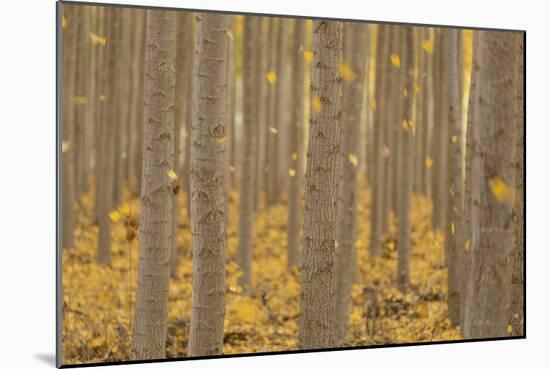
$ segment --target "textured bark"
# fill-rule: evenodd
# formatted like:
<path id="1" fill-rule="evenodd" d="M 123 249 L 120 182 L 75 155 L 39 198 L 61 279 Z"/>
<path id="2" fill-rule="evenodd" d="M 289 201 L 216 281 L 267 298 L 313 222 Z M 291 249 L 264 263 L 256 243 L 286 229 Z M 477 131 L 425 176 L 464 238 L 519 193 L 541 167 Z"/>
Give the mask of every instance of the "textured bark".
<path id="1" fill-rule="evenodd" d="M 105 119 L 101 131 L 101 147 L 100 160 L 102 161 L 101 168 L 101 176 L 97 190 L 97 194 L 100 198 L 98 213 L 99 230 L 97 260 L 101 264 L 111 264 L 111 220 L 108 215 L 113 206 L 114 167 L 115 165 L 115 137 L 114 130 L 116 125 L 117 115 L 117 105 L 119 102 L 117 99 L 117 85 L 109 81 L 116 81 L 117 69 L 117 57 L 118 39 L 116 36 L 120 29 L 120 9 L 107 7 L 105 10 L 106 50 L 106 75 L 104 83 L 106 93 L 104 97 L 105 105 Z"/>
<path id="2" fill-rule="evenodd" d="M 78 24 L 77 8 L 66 4 L 63 8 L 63 15 L 67 22 L 67 27 L 63 29 L 63 76 L 62 134 L 64 147 L 62 155 L 62 219 L 63 223 L 62 232 L 62 244 L 64 248 L 70 248 L 74 247 L 74 234 L 75 222 L 74 207 L 76 198 L 75 189 L 75 149 L 74 136 L 75 114 L 75 98 L 74 98 L 76 78 L 76 63 L 77 65 L 76 53 Z"/>
<path id="3" fill-rule="evenodd" d="M 524 133 L 525 127 L 524 102 L 524 56 L 525 58 L 524 50 L 525 34 L 521 33 L 516 36 L 516 48 L 517 52 L 515 84 L 516 97 L 515 138 L 515 173 L 516 189 L 515 196 L 514 239 L 513 272 L 511 280 L 512 286 L 512 297 L 509 315 L 509 321 L 512 328 L 511 334 L 515 336 L 521 336 L 525 334 L 524 328 L 525 318 L 523 315 L 524 307 L 524 286 L 525 278 L 524 263 L 525 231 L 524 227 L 525 221 L 524 207 L 525 191 L 525 184 L 524 180 L 525 170 L 525 140 Z"/>
<path id="4" fill-rule="evenodd" d="M 253 210 L 255 213 L 258 209 L 260 200 L 260 186 L 261 148 L 261 141 L 263 122 L 262 116 L 263 114 L 263 96 L 265 88 L 265 84 L 264 79 L 265 73 L 263 65 L 263 52 L 266 48 L 263 36 L 263 18 L 258 18 L 256 28 L 257 28 L 254 41 L 255 46 L 254 50 L 256 54 L 254 57 L 255 61 L 254 68 L 252 72 L 255 76 L 255 94 L 253 98 L 255 106 L 255 120 L 256 122 L 254 126 L 254 148 L 253 177 L 253 183 L 252 187 L 253 195 Z"/>
<path id="5" fill-rule="evenodd" d="M 205 356 L 223 353 L 223 332 L 225 309 L 225 255 L 226 243 L 225 224 L 224 171 L 225 109 L 226 93 L 227 21 L 226 16 L 215 14 L 198 14 L 196 18 L 197 32 L 193 76 L 194 80 L 193 107 L 193 116 L 191 134 L 191 169 L 190 173 L 193 256 L 193 278 L 192 307 L 188 351 L 188 356 Z"/>
<path id="6" fill-rule="evenodd" d="M 430 159 L 433 160 L 430 149 L 431 143 L 431 137 L 430 133 L 433 125 L 433 54 L 423 49 L 420 52 L 420 70 L 419 83 L 420 89 L 419 94 L 420 98 L 417 105 L 417 117 L 416 122 L 418 141 L 417 159 L 420 171 L 419 185 L 419 192 L 426 197 L 431 198 L 431 167 L 427 164 Z M 430 40 L 430 28 L 422 28 L 420 31 L 420 45 Z"/>
<path id="7" fill-rule="evenodd" d="M 372 201 L 370 243 L 369 253 L 373 256 L 380 256 L 382 251 L 381 237 L 382 235 L 382 211 L 384 187 L 383 143 L 384 131 L 384 116 L 386 100 L 385 98 L 387 86 L 387 66 L 388 42 L 389 30 L 387 26 L 378 25 L 378 35 L 376 57 L 375 90 L 375 98 L 376 108 L 373 113 L 374 122 L 373 123 L 374 145 L 372 162 L 374 167 L 373 172 Z"/>
<path id="8" fill-rule="evenodd" d="M 402 126 L 399 130 L 400 138 L 399 147 L 401 151 L 399 158 L 399 176 L 398 181 L 399 185 L 398 208 L 398 221 L 399 225 L 398 236 L 398 274 L 397 278 L 398 284 L 401 290 L 406 290 L 410 284 L 411 226 L 411 213 L 410 208 L 413 186 L 413 166 L 412 159 L 414 154 L 413 137 L 413 129 L 412 125 L 413 119 L 414 95 L 414 56 L 413 51 L 415 46 L 412 27 L 407 27 L 401 30 L 404 38 L 402 67 L 404 71 L 404 92 L 402 116 Z"/>
<path id="9" fill-rule="evenodd" d="M 433 138 L 434 142 L 433 165 L 433 195 L 434 199 L 433 206 L 433 226 L 436 231 L 444 231 L 444 225 L 446 225 L 448 185 L 448 169 L 447 164 L 448 142 L 447 93 L 446 95 L 448 80 L 446 70 L 448 62 L 444 51 L 448 36 L 449 29 L 440 29 L 437 35 L 434 57 L 435 57 L 434 68 L 437 68 L 434 89 L 436 92 L 436 99 L 435 104 L 436 108 L 434 113 L 435 117 L 434 124 L 435 128 Z M 446 264 L 448 262 L 448 251 L 445 255 Z"/>
<path id="10" fill-rule="evenodd" d="M 239 280 L 245 290 L 250 290 L 252 279 L 252 256 L 253 234 L 254 170 L 255 146 L 256 137 L 255 130 L 257 126 L 256 81 L 256 76 L 254 72 L 257 62 L 256 53 L 259 18 L 255 17 L 244 17 L 243 44 L 243 87 L 243 126 L 242 141 L 243 151 L 241 169 L 239 204 L 239 238 L 238 263 L 243 273 Z"/>
<path id="11" fill-rule="evenodd" d="M 514 250 L 514 202 L 511 193 L 515 187 L 515 168 L 513 147 L 515 143 L 517 87 L 516 81 L 518 49 L 514 34 L 502 32 L 476 32 L 474 37 L 476 46 L 474 55 L 477 71 L 477 79 L 472 91 L 475 109 L 472 118 L 472 126 L 474 137 L 475 170 L 479 169 L 479 176 L 470 178 L 471 191 L 477 184 L 478 196 L 472 196 L 471 207 L 471 233 L 470 282 L 467 289 L 463 326 L 464 338 L 496 337 L 507 335 L 511 302 L 512 257 Z M 500 191 L 493 189 L 495 179 L 501 183 Z"/>
<path id="12" fill-rule="evenodd" d="M 463 181 L 462 174 L 462 123 L 460 119 L 459 78 L 459 51 L 458 36 L 459 30 L 449 28 L 447 38 L 444 47 L 445 58 L 447 62 L 446 72 L 448 80 L 446 94 L 448 125 L 449 129 L 447 138 L 448 160 L 446 164 L 448 173 L 447 220 L 445 227 L 445 249 L 448 256 L 448 309 L 450 322 L 457 327 L 460 323 L 460 293 L 459 289 L 460 283 L 459 265 L 460 249 L 459 239 L 457 231 L 462 230 L 462 216 L 463 210 L 462 185 Z"/>
<path id="13" fill-rule="evenodd" d="M 296 19 L 294 26 L 293 41 L 291 51 L 291 61 L 293 77 L 291 93 L 292 108 L 291 113 L 291 120 L 288 134 L 290 162 L 289 177 L 288 220 L 287 247 L 287 267 L 300 266 L 301 262 L 300 232 L 302 216 L 301 183 L 301 178 L 303 174 L 302 161 L 303 148 L 302 147 L 303 137 L 304 111 L 304 86 L 305 68 L 303 54 L 300 50 L 304 50 L 305 36 L 305 21 Z"/>
<path id="14" fill-rule="evenodd" d="M 166 328 L 170 265 L 170 253 L 172 238 L 172 215 L 173 195 L 171 181 L 167 173 L 173 166 L 174 103 L 176 41 L 176 12 L 147 10 L 147 21 L 145 55 L 145 118 L 143 140 L 143 172 L 141 197 L 140 242 L 140 251 L 136 298 L 136 310 L 132 343 L 132 357 L 139 360 L 164 358 L 166 354 Z"/>
<path id="15" fill-rule="evenodd" d="M 273 178 L 272 158 L 273 154 L 274 139 L 274 135 L 271 129 L 275 124 L 275 109 L 276 89 L 273 84 L 269 84 L 268 88 L 266 114 L 264 162 L 263 168 L 263 172 L 265 192 L 265 203 L 266 207 L 273 205 L 274 201 L 275 184 Z M 279 19 L 277 18 L 269 18 L 268 37 L 269 52 L 268 59 L 268 68 L 270 72 L 276 70 L 277 51 L 276 47 L 278 37 Z"/>
<path id="16" fill-rule="evenodd" d="M 118 206 L 122 199 L 122 159 L 123 120 L 122 118 L 127 107 L 124 97 L 124 86 L 126 82 L 125 75 L 129 68 L 122 62 L 123 54 L 123 49 L 125 48 L 123 36 L 124 30 L 123 22 L 124 14 L 127 9 L 123 8 L 119 8 L 117 14 L 117 27 L 111 33 L 109 38 L 114 46 L 111 50 L 113 54 L 115 72 L 114 79 L 108 81 L 109 85 L 114 82 L 114 92 L 111 101 L 114 101 L 113 114 L 109 124 L 113 125 L 114 131 L 113 158 L 114 164 L 113 168 L 112 201 L 112 207 Z"/>
<path id="17" fill-rule="evenodd" d="M 299 324 L 299 345 L 301 349 L 325 348 L 334 346 L 334 265 L 336 196 L 338 188 L 338 169 L 340 138 L 341 98 L 342 89 L 339 68 L 342 58 L 342 23 L 333 21 L 313 20 L 313 47 L 314 53 L 311 89 L 313 98 L 307 156 L 304 224 L 303 228 L 304 236 L 303 262 Z"/>
<path id="18" fill-rule="evenodd" d="M 187 213 L 189 217 L 191 213 L 191 186 L 190 182 L 192 141 L 191 140 L 191 130 L 193 117 L 192 114 L 193 110 L 192 105 L 194 82 L 194 78 L 188 78 L 188 84 L 186 94 L 186 98 L 189 104 L 189 108 L 186 109 L 186 124 L 184 134 L 184 145 L 185 155 L 183 170 L 184 183 L 185 193 L 187 197 Z M 196 54 L 196 44 L 195 40 L 196 34 L 196 25 L 195 21 L 196 17 L 192 17 L 191 23 L 187 34 L 188 36 L 184 41 L 187 46 L 186 47 L 189 53 Z M 188 77 L 194 73 L 194 62 L 189 64 L 189 68 L 186 74 Z"/>
<path id="19" fill-rule="evenodd" d="M 343 27 L 343 62 L 356 74 L 354 79 L 344 79 L 342 89 L 342 117 L 341 140 L 340 174 L 337 202 L 337 210 L 336 233 L 337 246 L 335 252 L 336 301 L 335 314 L 335 345 L 340 346 L 346 343 L 348 332 L 349 310 L 352 282 L 353 282 L 355 243 L 357 235 L 357 194 L 358 190 L 357 179 L 359 167 L 359 135 L 362 103 L 365 72 L 366 48 L 366 24 L 346 22 Z"/>
<path id="20" fill-rule="evenodd" d="M 233 34 L 235 26 L 235 17 L 231 17 L 229 21 L 229 28 L 230 32 L 228 41 L 227 78 L 227 106 L 226 110 L 227 114 L 227 122 L 226 124 L 229 137 L 229 147 L 227 151 L 229 172 L 228 183 L 228 190 L 237 185 L 236 178 L 236 169 L 237 165 L 236 148 L 237 144 L 236 139 L 236 85 L 236 42 L 234 34 Z"/>

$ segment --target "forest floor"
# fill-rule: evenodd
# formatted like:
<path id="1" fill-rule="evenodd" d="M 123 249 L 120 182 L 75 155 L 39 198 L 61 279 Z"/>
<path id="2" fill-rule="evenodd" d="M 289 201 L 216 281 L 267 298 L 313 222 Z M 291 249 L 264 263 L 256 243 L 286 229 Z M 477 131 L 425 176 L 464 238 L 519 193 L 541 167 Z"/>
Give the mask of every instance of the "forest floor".
<path id="1" fill-rule="evenodd" d="M 444 264 L 442 237 L 431 230 L 431 202 L 415 195 L 412 205 L 412 244 L 411 287 L 407 293 L 401 293 L 396 282 L 397 256 L 395 238 L 390 235 L 386 240 L 382 257 L 374 258 L 368 255 L 370 194 L 364 185 L 359 195 L 357 255 L 358 267 L 352 294 L 352 305 L 350 311 L 350 334 L 346 346 L 363 346 L 384 344 L 455 340 L 461 338 L 458 328 L 452 327 L 447 317 L 447 271 Z M 110 215 L 113 223 L 112 267 L 96 264 L 95 258 L 98 230 L 93 221 L 93 190 L 81 199 L 77 213 L 76 248 L 63 251 L 63 364 L 67 364 L 130 360 L 131 336 L 138 258 L 138 237 L 132 238 L 132 225 L 139 223 L 139 199 L 126 193 L 126 201 Z M 250 295 L 245 294 L 237 282 L 240 272 L 236 259 L 238 240 L 238 201 L 236 192 L 231 192 L 228 221 L 227 282 L 224 354 L 284 351 L 297 349 L 300 281 L 298 269 L 286 270 L 286 233 L 287 211 L 285 201 L 267 210 L 259 209 L 255 222 L 253 268 L 253 288 Z M 192 277 L 191 236 L 184 195 L 179 195 L 180 206 L 178 239 L 179 261 L 176 277 L 171 279 L 170 286 L 167 347 L 167 357 L 184 357 L 186 353 L 191 306 Z M 372 330 L 372 319 L 368 318 L 365 287 L 373 289 L 376 293 L 380 313 Z M 395 235 L 396 227 L 393 221 L 389 230 Z"/>

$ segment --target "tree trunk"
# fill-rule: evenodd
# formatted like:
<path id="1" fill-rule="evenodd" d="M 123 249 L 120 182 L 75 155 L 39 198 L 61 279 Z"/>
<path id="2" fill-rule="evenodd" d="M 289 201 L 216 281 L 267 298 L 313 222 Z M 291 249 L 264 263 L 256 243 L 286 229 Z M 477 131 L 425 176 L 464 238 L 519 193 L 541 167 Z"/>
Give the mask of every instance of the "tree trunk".
<path id="1" fill-rule="evenodd" d="M 514 251 L 514 205 L 515 171 L 513 147 L 515 143 L 517 87 L 516 78 L 519 49 L 512 32 L 475 32 L 475 49 L 474 56 L 477 72 L 477 81 L 472 87 L 473 108 L 472 125 L 474 139 L 469 149 L 474 151 L 475 159 L 473 171 L 479 169 L 478 173 L 468 172 L 472 177 L 469 184 L 472 191 L 475 187 L 478 192 L 471 198 L 470 261 L 470 279 L 466 295 L 465 312 L 463 321 L 465 338 L 473 338 L 506 336 L 509 329 L 509 317 L 512 289 L 510 281 L 512 274 L 512 259 Z"/>
<path id="2" fill-rule="evenodd" d="M 461 254 L 457 230 L 462 230 L 462 181 L 462 124 L 460 119 L 459 78 L 459 59 L 458 54 L 459 50 L 458 37 L 459 30 L 453 29 L 447 29 L 448 36 L 444 46 L 444 52 L 447 63 L 446 71 L 448 80 L 446 92 L 447 96 L 448 124 L 449 129 L 447 138 L 448 154 L 448 159 L 446 164 L 448 172 L 447 216 L 447 222 L 445 226 L 445 249 L 448 255 L 448 309 L 450 322 L 457 327 L 460 323 L 460 280 L 459 267 Z"/>
<path id="3" fill-rule="evenodd" d="M 134 328 L 132 340 L 132 359 L 147 360 L 164 358 L 166 354 L 166 323 L 167 317 L 171 246 L 172 240 L 172 214 L 173 196 L 171 179 L 168 172 L 173 168 L 174 107 L 175 101 L 176 13 L 168 11 L 147 10 L 147 21 L 145 55 L 145 116 L 143 146 L 143 172 L 141 198 L 140 247 Z"/>
<path id="4" fill-rule="evenodd" d="M 357 178 L 359 167 L 359 133 L 362 106 L 366 55 L 366 24 L 346 22 L 343 27 L 343 69 L 352 73 L 343 73 L 342 100 L 342 118 L 341 141 L 340 174 L 337 202 L 336 238 L 337 244 L 335 252 L 336 301 L 335 316 L 336 333 L 335 344 L 339 346 L 344 345 L 347 339 L 348 331 L 349 310 L 352 282 L 353 282 L 355 243 L 357 235 L 357 195 L 358 189 Z"/>
<path id="5" fill-rule="evenodd" d="M 401 30 L 404 35 L 403 56 L 404 80 L 402 120 L 402 126 L 399 130 L 400 136 L 400 141 L 399 145 L 401 152 L 399 156 L 399 175 L 398 218 L 399 227 L 398 236 L 398 274 L 397 278 L 399 287 L 404 292 L 410 284 L 411 215 L 410 208 L 413 185 L 413 166 L 412 159 L 414 154 L 413 139 L 413 124 L 414 88 L 414 56 L 413 51 L 415 47 L 412 27 L 407 27 Z"/>
<path id="6" fill-rule="evenodd" d="M 338 187 L 338 169 L 340 138 L 341 99 L 342 89 L 339 68 L 342 58 L 342 23 L 332 21 L 314 20 L 313 25 L 314 32 L 313 41 L 314 58 L 313 62 L 311 118 L 306 167 L 306 186 L 304 211 L 304 240 L 299 327 L 299 345 L 301 349 L 326 348 L 334 346 L 334 265 L 336 198 Z"/>
<path id="7" fill-rule="evenodd" d="M 256 137 L 255 131 L 257 127 L 256 80 L 256 76 L 253 72 L 257 62 L 256 42 L 259 22 L 258 17 L 244 17 L 243 50 L 243 72 L 243 125 L 242 136 L 243 154 L 242 158 L 239 201 L 239 240 L 238 261 L 243 273 L 239 281 L 246 290 L 250 290 L 251 286 L 253 232 L 254 176 L 255 143 Z"/>
<path id="8" fill-rule="evenodd" d="M 305 68 L 303 54 L 300 50 L 304 50 L 305 38 L 305 21 L 297 19 L 295 20 L 293 44 L 291 50 L 291 62 L 293 73 L 293 77 L 291 94 L 292 108 L 291 112 L 292 116 L 288 133 L 289 149 L 291 159 L 289 173 L 288 221 L 287 246 L 287 266 L 289 269 L 295 266 L 299 267 L 301 263 L 300 230 L 302 217 L 301 178 L 303 174 L 302 163 L 302 151 L 304 115 L 304 86 Z"/>
<path id="9" fill-rule="evenodd" d="M 371 221 L 370 244 L 369 252 L 371 256 L 380 256 L 382 251 L 381 237 L 382 237 L 382 213 L 384 190 L 384 139 L 384 125 L 385 121 L 384 117 L 386 104 L 386 91 L 388 87 L 387 78 L 387 63 L 389 27 L 378 24 L 376 60 L 375 85 L 375 109 L 373 113 L 374 122 L 373 123 L 374 145 L 372 162 L 374 167 L 373 172 L 372 201 Z"/>
<path id="10" fill-rule="evenodd" d="M 74 137 L 75 115 L 75 98 L 74 100 L 76 77 L 76 54 L 78 23 L 77 9 L 73 6 L 66 4 L 63 8 L 63 16 L 65 17 L 67 24 L 63 31 L 63 95 L 62 118 L 62 184 L 61 188 L 62 196 L 62 219 L 63 223 L 62 230 L 62 244 L 64 248 L 70 248 L 74 247 L 75 214 L 74 215 L 75 197 L 75 146 Z"/>
<path id="11" fill-rule="evenodd" d="M 192 307 L 188 351 L 188 356 L 205 356 L 223 354 L 223 335 L 225 308 L 225 256 L 226 244 L 225 221 L 224 171 L 225 109 L 226 94 L 227 22 L 226 16 L 218 14 L 196 14 L 197 31 L 194 67 L 193 119 L 191 133 L 191 169 L 190 173 L 191 197 L 191 213 L 193 245 L 193 278 Z"/>

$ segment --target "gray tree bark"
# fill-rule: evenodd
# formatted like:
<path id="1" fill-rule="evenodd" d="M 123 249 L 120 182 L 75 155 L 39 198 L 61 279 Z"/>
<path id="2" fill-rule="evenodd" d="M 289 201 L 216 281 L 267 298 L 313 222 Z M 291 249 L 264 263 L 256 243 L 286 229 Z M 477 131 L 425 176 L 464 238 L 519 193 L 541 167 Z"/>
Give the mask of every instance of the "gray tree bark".
<path id="1" fill-rule="evenodd" d="M 346 22 L 343 27 L 343 61 L 353 74 L 344 79 L 342 89 L 342 118 L 341 141 L 340 174 L 337 202 L 336 236 L 337 244 L 335 255 L 336 298 L 335 317 L 335 345 L 340 346 L 346 343 L 348 333 L 349 307 L 351 297 L 351 289 L 353 281 L 355 244 L 357 233 L 357 197 L 358 187 L 357 178 L 359 167 L 359 136 L 365 72 L 366 50 L 366 24 Z"/>
<path id="2" fill-rule="evenodd" d="M 132 358 L 141 360 L 165 358 L 166 353 L 166 328 L 172 236 L 172 216 L 173 196 L 171 179 L 167 173 L 173 168 L 173 146 L 175 97 L 176 13 L 168 11 L 147 10 L 147 21 L 145 55 L 145 118 L 143 140 L 143 171 L 141 198 L 140 241 L 140 255 L 139 259 L 134 328 L 132 339 Z"/>
<path id="3" fill-rule="evenodd" d="M 325 348 L 334 346 L 334 265 L 336 200 L 338 187 L 338 166 L 340 143 L 341 100 L 342 88 L 339 67 L 342 60 L 342 23 L 333 21 L 313 20 L 313 47 L 314 53 L 311 92 L 313 97 L 307 154 L 303 236 L 304 240 L 299 327 L 299 345 L 301 349 Z"/>
<path id="4" fill-rule="evenodd" d="M 225 110 L 226 95 L 227 21 L 226 16 L 218 14 L 196 14 L 197 31 L 193 75 L 193 116 L 191 134 L 191 169 L 190 173 L 192 237 L 193 247 L 193 278 L 192 307 L 188 351 L 188 356 L 209 356 L 223 353 L 223 333 L 225 309 L 225 252 L 226 248 L 224 178 L 224 149 L 226 114 Z"/>

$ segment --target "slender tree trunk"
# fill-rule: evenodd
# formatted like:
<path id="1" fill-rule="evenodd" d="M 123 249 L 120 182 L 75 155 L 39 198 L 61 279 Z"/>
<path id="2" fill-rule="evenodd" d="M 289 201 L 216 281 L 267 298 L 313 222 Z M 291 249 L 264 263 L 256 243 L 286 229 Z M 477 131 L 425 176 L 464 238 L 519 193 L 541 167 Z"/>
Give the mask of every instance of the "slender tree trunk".
<path id="1" fill-rule="evenodd" d="M 360 122 L 362 106 L 365 71 L 366 49 L 366 24 L 346 22 L 343 27 L 343 69 L 352 73 L 343 73 L 342 100 L 342 114 L 340 176 L 337 203 L 336 236 L 337 245 L 335 252 L 336 301 L 335 314 L 335 345 L 340 346 L 346 343 L 348 332 L 349 308 L 353 278 L 355 245 L 357 234 L 357 194 L 358 190 L 357 177 L 359 166 L 359 138 Z"/>
<path id="2" fill-rule="evenodd" d="M 62 219 L 63 223 L 62 232 L 62 244 L 64 248 L 70 248 L 74 247 L 74 240 L 75 218 L 74 212 L 75 198 L 75 176 L 74 172 L 75 164 L 74 132 L 75 118 L 75 107 L 74 98 L 76 78 L 76 54 L 78 23 L 77 9 L 73 6 L 66 4 L 63 8 L 63 15 L 66 20 L 66 26 L 63 30 L 63 94 L 62 121 L 62 135 L 63 139 L 62 146 L 62 201 L 63 205 L 62 212 Z"/>
<path id="3" fill-rule="evenodd" d="M 301 349 L 326 348 L 334 346 L 334 262 L 336 214 L 336 198 L 338 187 L 338 169 L 340 138 L 341 100 L 342 89 L 339 68 L 342 58 L 342 23 L 332 21 L 314 20 L 313 25 L 314 32 L 313 41 L 314 58 L 313 62 L 311 118 L 306 167 L 306 186 L 304 211 L 304 240 L 299 327 L 299 345 Z"/>
<path id="4" fill-rule="evenodd" d="M 410 284 L 411 224 L 411 211 L 410 207 L 413 187 L 413 166 L 412 159 L 414 154 L 413 137 L 413 128 L 414 86 L 414 56 L 413 51 L 415 47 L 412 27 L 407 27 L 400 31 L 404 34 L 404 51 L 403 56 L 404 80 L 402 120 L 402 126 L 400 130 L 400 146 L 401 151 L 400 156 L 399 178 L 398 219 L 399 226 L 398 237 L 398 275 L 397 279 L 401 290 L 406 290 Z"/>
<path id="5" fill-rule="evenodd" d="M 263 51 L 266 49 L 265 42 L 263 35 L 263 18 L 258 18 L 257 29 L 254 42 L 256 55 L 254 57 L 256 61 L 253 72 L 255 80 L 255 94 L 254 98 L 255 102 L 256 123 L 254 129 L 254 136 L 255 134 L 254 145 L 253 182 L 252 188 L 253 194 L 253 210 L 255 213 L 258 209 L 261 195 L 260 186 L 261 148 L 262 125 L 263 107 L 263 97 L 265 86 L 264 80 L 265 72 L 263 66 Z"/>
<path id="6" fill-rule="evenodd" d="M 303 176 L 302 161 L 302 150 L 304 115 L 304 67 L 305 69 L 303 54 L 300 50 L 304 50 L 305 38 L 305 21 L 296 19 L 294 27 L 294 38 L 291 50 L 291 60 L 293 72 L 293 77 L 291 94 L 292 108 L 291 112 L 292 116 L 290 124 L 288 137 L 291 161 L 290 160 L 289 179 L 288 216 L 287 253 L 287 267 L 300 266 L 301 262 L 300 253 L 300 232 L 302 215 L 301 184 L 300 178 Z"/>
<path id="7" fill-rule="evenodd" d="M 194 66 L 193 120 L 191 134 L 192 152 L 190 177 L 191 183 L 191 212 L 193 247 L 193 278 L 192 307 L 188 351 L 188 356 L 209 356 L 223 353 L 223 333 L 225 310 L 225 257 L 226 243 L 225 222 L 224 173 L 224 149 L 226 116 L 225 107 L 226 95 L 227 21 L 226 16 L 218 14 L 196 14 L 197 31 Z"/>
<path id="8" fill-rule="evenodd" d="M 460 119 L 459 78 L 458 36 L 459 30 L 449 29 L 444 51 L 448 66 L 446 71 L 448 75 L 447 92 L 448 125 L 449 129 L 447 138 L 448 152 L 447 170 L 448 170 L 447 221 L 445 228 L 445 248 L 448 254 L 448 304 L 449 318 L 452 324 L 456 326 L 460 325 L 460 293 L 459 289 L 460 283 L 459 265 L 460 251 L 459 239 L 457 231 L 462 229 L 462 216 L 463 211 L 462 184 L 463 180 L 462 175 L 462 123 Z"/>
<path id="9" fill-rule="evenodd" d="M 236 140 L 236 85 L 237 76 L 236 73 L 236 42 L 234 34 L 235 26 L 235 17 L 232 17 L 230 21 L 229 28 L 230 31 L 228 43 L 228 53 L 227 66 L 228 70 L 227 81 L 227 92 L 228 96 L 227 103 L 227 127 L 229 135 L 228 165 L 229 171 L 228 187 L 229 191 L 237 185 L 236 174 L 237 161 L 236 150 L 237 143 Z"/>
<path id="10" fill-rule="evenodd" d="M 100 177 L 97 194 L 100 198 L 100 206 L 98 214 L 99 220 L 99 230 L 97 259 L 98 263 L 110 265 L 111 261 L 111 220 L 109 216 L 113 206 L 113 194 L 115 159 L 115 136 L 114 132 L 117 121 L 117 85 L 111 82 L 116 80 L 117 70 L 117 60 L 118 38 L 115 36 L 119 33 L 120 27 L 120 9 L 114 8 L 106 8 L 105 14 L 106 44 L 106 72 L 105 85 L 106 95 L 104 96 L 105 106 L 105 119 L 101 132 L 102 150 L 100 154 L 102 179 Z"/>
<path id="11" fill-rule="evenodd" d="M 268 58 L 268 67 L 269 71 L 266 75 L 269 84 L 268 88 L 266 114 L 267 114 L 265 134 L 265 145 L 263 175 L 264 173 L 265 201 L 266 207 L 270 207 L 274 202 L 274 197 L 275 185 L 273 176 L 272 159 L 274 142 L 275 116 L 275 103 L 277 78 L 273 79 L 275 73 L 277 56 L 276 58 L 276 50 L 279 23 L 279 19 L 275 18 L 269 19 L 268 36 L 269 53 Z"/>
<path id="12" fill-rule="evenodd" d="M 382 238 L 382 223 L 383 211 L 382 213 L 384 190 L 384 139 L 384 125 L 385 121 L 384 117 L 386 104 L 387 74 L 387 63 L 389 27 L 378 24 L 378 30 L 375 82 L 375 109 L 373 113 L 374 122 L 373 123 L 374 145 L 372 162 L 374 167 L 373 172 L 372 207 L 371 223 L 370 246 L 370 256 L 380 256 L 382 251 L 381 236 Z"/>
<path id="13" fill-rule="evenodd" d="M 474 56 L 477 69 L 477 80 L 472 91 L 475 109 L 473 113 L 471 127 L 474 131 L 474 143 L 480 143 L 472 148 L 476 156 L 475 169 L 479 169 L 479 176 L 471 179 L 470 186 L 477 185 L 479 196 L 473 197 L 471 206 L 477 217 L 471 217 L 470 281 L 466 295 L 464 326 L 464 338 L 473 338 L 506 336 L 509 329 L 509 314 L 512 298 L 511 278 L 512 274 L 512 259 L 514 251 L 514 208 L 513 191 L 515 183 L 514 152 L 513 148 L 515 143 L 517 87 L 516 78 L 519 49 L 513 34 L 501 32 L 476 32 L 474 37 L 476 46 Z"/>
<path id="14" fill-rule="evenodd" d="M 176 13 L 168 11 L 147 10 L 147 21 L 145 55 L 145 115 L 143 147 L 143 173 L 141 197 L 140 247 L 134 328 L 132 340 L 132 359 L 147 360 L 164 358 L 166 354 L 166 328 L 170 266 L 170 258 L 172 238 L 172 223 L 173 189 L 169 172 L 173 167 L 173 140 L 174 128 L 176 33 Z"/>
<path id="15" fill-rule="evenodd" d="M 257 121 L 256 86 L 256 76 L 253 72 L 257 62 L 256 44 L 259 21 L 258 17 L 244 17 L 243 46 L 243 70 L 248 72 L 243 72 L 243 143 L 242 167 L 239 201 L 239 240 L 238 261 L 243 273 L 239 281 L 246 290 L 251 290 L 252 274 L 253 218 L 254 192 L 254 164 Z"/>

